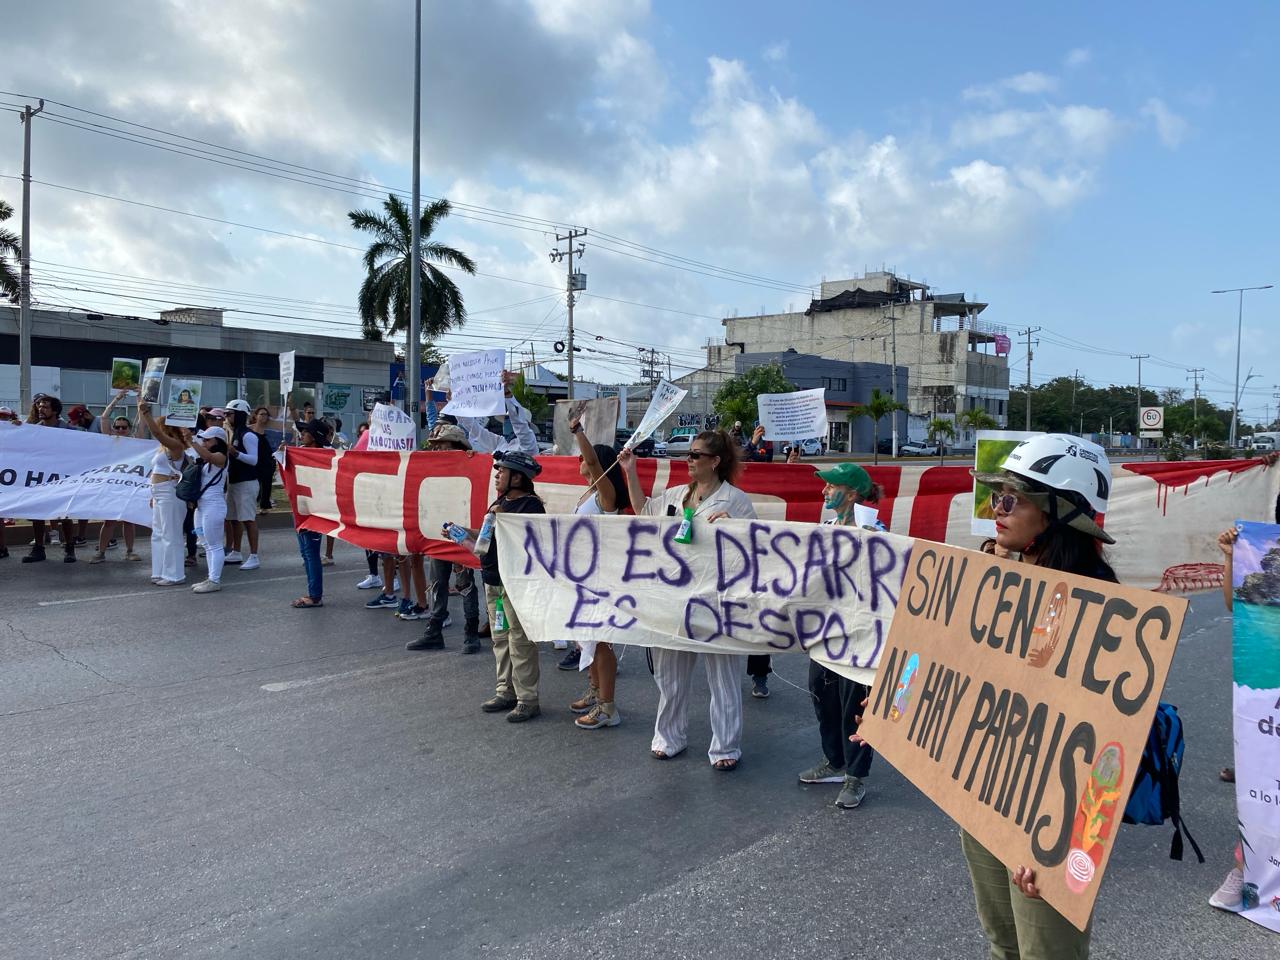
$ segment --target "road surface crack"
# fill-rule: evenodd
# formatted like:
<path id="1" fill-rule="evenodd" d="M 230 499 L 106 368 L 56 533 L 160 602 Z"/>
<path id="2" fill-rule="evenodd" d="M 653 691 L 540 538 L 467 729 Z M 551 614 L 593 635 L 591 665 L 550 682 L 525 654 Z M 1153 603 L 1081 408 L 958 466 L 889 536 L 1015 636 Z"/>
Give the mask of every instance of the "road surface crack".
<path id="1" fill-rule="evenodd" d="M 14 625 L 10 620 L 1 621 L 13 634 L 24 642 L 45 647 L 53 652 L 60 659 L 64 662 L 82 669 L 109 684 L 124 689 L 129 689 L 127 684 L 115 680 L 106 676 L 88 664 L 65 653 L 54 643 L 29 637 L 25 632 Z"/>

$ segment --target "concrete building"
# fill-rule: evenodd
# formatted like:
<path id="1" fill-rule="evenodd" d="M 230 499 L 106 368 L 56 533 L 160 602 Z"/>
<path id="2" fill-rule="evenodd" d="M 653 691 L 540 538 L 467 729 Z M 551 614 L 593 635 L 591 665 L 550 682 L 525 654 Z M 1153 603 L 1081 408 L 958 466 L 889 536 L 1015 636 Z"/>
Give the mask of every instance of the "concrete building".
<path id="1" fill-rule="evenodd" d="M 950 418 L 965 410 L 982 409 L 1004 427 L 1007 421 L 1009 375 L 1007 357 L 1009 342 L 1005 327 L 979 319 L 988 304 L 967 300 L 963 294 L 933 294 L 928 286 L 882 271 L 858 278 L 822 283 L 821 294 L 804 312 L 725 318 L 724 343 L 707 342 L 708 366 L 686 377 L 712 392 L 735 371 L 738 354 L 777 353 L 793 347 L 798 353 L 855 363 L 893 364 L 895 352 L 897 364 L 907 368 L 909 385 L 904 400 L 909 408 L 912 439 L 923 439 L 923 425 L 934 416 Z M 972 439 L 957 429 L 957 444 Z"/>
<path id="2" fill-rule="evenodd" d="M 201 403 L 215 407 L 240 396 L 253 405 L 279 406 L 279 352 L 296 350 L 294 403 L 312 402 L 320 415 L 331 414 L 343 420 L 344 431 L 354 435 L 354 425 L 367 417 L 375 401 L 388 399 L 394 347 L 387 342 L 223 326 L 220 310 L 186 309 L 163 311 L 156 319 L 69 310 L 33 309 L 32 346 L 32 390 L 58 395 L 66 407 L 82 402 L 98 413 L 111 396 L 110 371 L 113 357 L 170 357 L 162 397 L 167 398 L 168 378 L 202 380 Z M 18 408 L 18 308 L 0 306 L 0 405 Z"/>

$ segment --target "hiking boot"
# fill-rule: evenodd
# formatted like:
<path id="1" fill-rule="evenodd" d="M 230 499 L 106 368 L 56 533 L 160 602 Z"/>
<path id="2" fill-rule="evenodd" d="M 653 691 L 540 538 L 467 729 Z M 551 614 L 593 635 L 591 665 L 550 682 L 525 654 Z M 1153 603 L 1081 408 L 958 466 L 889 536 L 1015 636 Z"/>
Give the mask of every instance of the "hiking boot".
<path id="1" fill-rule="evenodd" d="M 570 708 L 571 712 L 578 714 L 584 714 L 589 712 L 598 702 L 598 689 L 594 685 L 590 685 L 584 695 L 571 703 Z"/>
<path id="2" fill-rule="evenodd" d="M 858 807 L 865 797 L 866 789 L 862 779 L 857 777 L 845 775 L 842 788 L 836 800 L 836 806 L 845 809 L 854 809 Z"/>
<path id="3" fill-rule="evenodd" d="M 511 723 L 520 723 L 528 721 L 540 715 L 540 706 L 536 703 L 531 703 L 518 702 L 515 707 L 507 716 L 506 720 Z"/>
<path id="4" fill-rule="evenodd" d="M 579 666 L 580 656 L 580 649 L 575 646 L 560 660 L 557 666 L 562 670 L 577 670 Z"/>
<path id="5" fill-rule="evenodd" d="M 473 654 L 481 652 L 482 648 L 480 640 L 475 636 L 469 636 L 464 639 L 464 643 L 462 649 L 462 654 Z"/>
<path id="6" fill-rule="evenodd" d="M 46 559 L 45 548 L 41 545 L 37 545 L 31 550 L 29 554 L 23 557 L 21 563 L 27 563 L 44 562 Z"/>
<path id="7" fill-rule="evenodd" d="M 761 699 L 765 699 L 769 697 L 770 693 L 767 682 L 767 677 L 759 677 L 753 679 L 753 685 L 751 694 L 754 698 Z"/>
<path id="8" fill-rule="evenodd" d="M 1243 894 L 1244 882 L 1243 871 L 1238 867 L 1234 867 L 1219 887 L 1211 896 L 1208 901 L 1211 906 L 1225 911 L 1238 913 L 1244 909 L 1244 898 Z"/>
<path id="9" fill-rule="evenodd" d="M 508 711 L 515 707 L 518 701 L 514 698 L 504 697 L 496 694 L 495 696 L 481 704 L 481 709 L 487 713 L 494 713 Z"/>
<path id="10" fill-rule="evenodd" d="M 406 649 L 411 651 L 435 649 L 445 649 L 445 643 L 442 635 L 426 632 L 424 636 L 416 640 L 406 643 Z"/>
<path id="11" fill-rule="evenodd" d="M 799 774 L 799 782 L 808 784 L 840 783 L 844 781 L 845 777 L 843 769 L 834 768 L 825 758 L 820 764 Z"/>
<path id="12" fill-rule="evenodd" d="M 575 725 L 580 729 L 591 730 L 615 726 L 621 723 L 620 715 L 612 703 L 597 703 L 586 715 L 578 717 L 575 721 Z"/>

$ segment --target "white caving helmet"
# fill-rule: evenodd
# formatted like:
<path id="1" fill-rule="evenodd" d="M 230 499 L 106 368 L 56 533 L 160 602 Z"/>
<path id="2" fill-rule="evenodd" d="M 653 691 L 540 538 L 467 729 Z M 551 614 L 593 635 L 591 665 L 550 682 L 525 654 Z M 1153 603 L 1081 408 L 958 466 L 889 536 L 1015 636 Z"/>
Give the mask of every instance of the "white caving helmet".
<path id="1" fill-rule="evenodd" d="M 250 405 L 245 400 L 237 398 L 229 402 L 225 405 L 225 409 L 231 411 L 238 411 L 247 414 L 251 413 Z"/>
<path id="2" fill-rule="evenodd" d="M 1010 484 L 1032 494 L 1051 494 L 1043 508 L 1052 520 L 1074 527 L 1106 543 L 1114 543 L 1114 539 L 1103 531 L 1097 522 L 1107 511 L 1111 482 L 1110 464 L 1104 450 L 1097 444 L 1072 435 L 1056 434 L 1040 434 L 1018 444 L 1007 456 L 996 473 L 974 473 L 977 479 L 993 487 Z"/>

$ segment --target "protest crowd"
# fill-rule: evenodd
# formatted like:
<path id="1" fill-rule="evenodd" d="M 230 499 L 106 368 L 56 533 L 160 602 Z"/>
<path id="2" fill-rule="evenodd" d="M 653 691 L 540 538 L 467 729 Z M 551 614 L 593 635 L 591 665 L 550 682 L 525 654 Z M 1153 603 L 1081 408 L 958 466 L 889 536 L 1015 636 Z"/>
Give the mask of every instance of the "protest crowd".
<path id="1" fill-rule="evenodd" d="M 13 431 L 56 429 L 146 439 L 151 445 L 144 470 L 149 489 L 151 582 L 158 590 L 186 586 L 196 595 L 219 592 L 228 565 L 246 574 L 260 568 L 259 513 L 274 509 L 273 482 L 293 459 L 331 450 L 399 450 L 415 457 L 492 458 L 492 499 L 478 524 L 463 514 L 422 535 L 435 545 L 429 551 L 409 548 L 364 549 L 368 572 L 357 584 L 366 609 L 422 625 L 422 633 L 405 644 L 410 651 L 443 651 L 451 614 L 462 618 L 462 655 L 493 649 L 494 691 L 477 706 L 518 725 L 540 717 L 538 641 L 552 642 L 566 653 L 559 666 L 582 671 L 586 689 L 568 706 L 575 728 L 600 731 L 621 724 L 618 652 L 610 642 L 587 640 L 524 602 L 500 557 L 517 542 L 503 535 L 508 517 L 534 524 L 553 520 L 538 485 L 544 467 L 529 413 L 512 395 L 513 376 L 503 370 L 492 419 L 463 409 L 450 414 L 459 380 L 443 405 L 425 403 L 426 441 L 414 448 L 412 420 L 389 407 L 358 427 L 350 445 L 340 422 L 317 418 L 312 405 L 277 412 L 236 398 L 222 407 L 199 407 L 191 419 L 157 414 L 158 400 L 141 389 L 135 421 L 119 412 L 128 392 L 121 389 L 98 415 L 79 405 L 65 412 L 57 397 L 37 395 L 24 421 L 0 407 L 0 442 Z M 739 521 L 758 520 L 752 498 L 737 485 L 745 463 L 769 464 L 775 453 L 764 428 L 702 431 L 690 443 L 686 481 L 649 494 L 632 447 L 592 442 L 579 409 L 567 421 L 582 488 L 571 518 L 601 531 L 621 531 L 611 518 L 630 518 L 631 539 L 598 542 L 599 557 L 632 567 L 679 556 L 680 547 Z M 1040 435 L 1017 444 L 996 469 L 973 473 L 986 486 L 996 535 L 983 543 L 981 556 L 1012 562 L 1041 576 L 1073 575 L 1089 582 L 1118 583 L 1111 557 L 1125 550 L 1125 541 L 1105 531 L 1111 468 L 1103 449 L 1079 437 Z M 705 747 L 712 770 L 729 774 L 743 762 L 744 688 L 758 701 L 769 697 L 770 646 L 757 653 L 651 646 L 646 653 L 659 695 L 650 750 L 653 759 L 665 762 L 687 751 L 690 697 L 703 674 L 710 692 L 711 742 Z M 978 918 L 994 958 L 1087 957 L 1093 922 L 1063 914 L 1041 895 L 1046 873 L 1033 862 L 1011 864 L 963 828 L 958 849 L 968 867 Z M 862 733 L 869 713 L 889 723 L 910 704 L 912 671 L 884 681 L 895 706 L 879 711 L 871 682 L 874 662 L 852 671 L 811 656 L 807 684 L 817 722 L 812 766 L 796 774 L 801 784 L 833 786 L 835 807 L 855 811 L 867 798 L 875 752 Z M 823 529 L 835 547 L 830 564 L 839 567 L 839 545 L 890 532 L 879 509 L 885 492 L 858 463 L 826 461 L 814 471 L 822 486 Z M 90 563 L 105 563 L 123 543 L 122 561 L 142 563 L 140 524 L 115 517 L 32 519 L 30 545 L 21 562 L 45 563 L 54 544 L 70 564 L 87 548 Z M 338 601 L 323 569 L 333 563 L 334 538 L 294 513 L 303 589 L 291 607 L 313 612 Z M 1210 902 L 1223 910 L 1248 906 L 1239 846 L 1233 869 Z M 1224 590 L 1230 610 L 1233 527 L 1218 540 L 1228 563 Z M 641 551 L 636 530 L 665 530 L 660 544 Z M 1118 828 L 1118 811 L 1102 809 L 1101 837 Z M 96 544 L 86 538 L 86 523 L 100 520 Z M 787 464 L 801 463 L 798 446 L 785 447 Z M 275 431 L 285 439 L 274 447 L 267 434 Z M 1080 869 L 1102 870 L 1095 858 Z M 627 612 L 620 596 L 614 616 Z"/>

